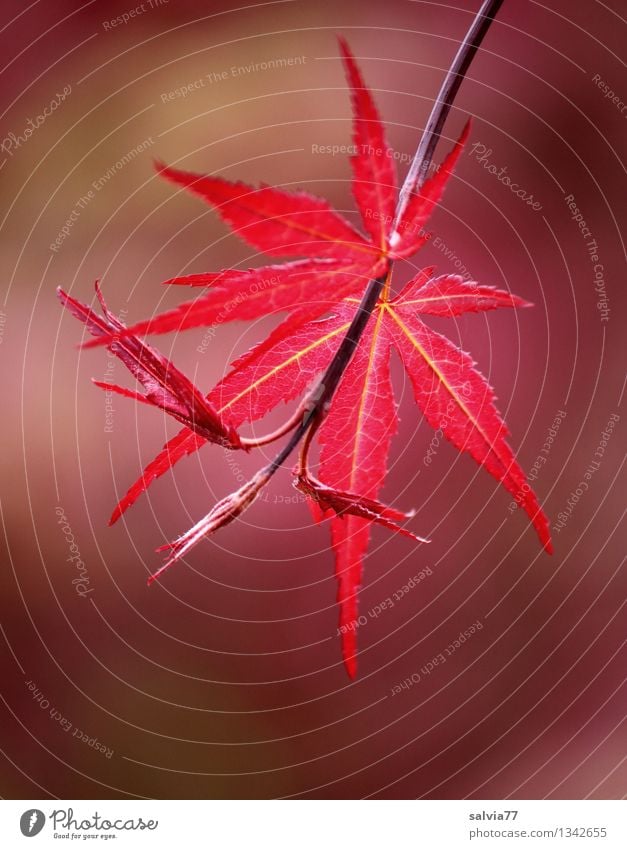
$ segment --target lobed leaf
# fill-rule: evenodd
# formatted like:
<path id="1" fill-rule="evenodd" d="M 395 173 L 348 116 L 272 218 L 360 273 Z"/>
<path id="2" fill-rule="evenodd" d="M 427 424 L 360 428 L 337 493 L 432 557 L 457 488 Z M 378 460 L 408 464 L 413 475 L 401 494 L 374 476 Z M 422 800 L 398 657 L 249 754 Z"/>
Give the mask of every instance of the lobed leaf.
<path id="1" fill-rule="evenodd" d="M 320 480 L 331 488 L 347 492 L 356 492 L 366 498 L 376 500 L 385 476 L 390 442 L 397 428 L 397 418 L 389 371 L 390 342 L 382 329 L 383 312 L 379 309 L 366 329 L 349 366 L 332 401 L 328 414 L 319 432 L 320 454 Z M 363 560 L 367 550 L 370 536 L 370 520 L 354 515 L 331 519 L 331 534 L 338 584 L 339 622 L 344 663 L 350 677 L 354 677 L 357 669 L 357 645 L 354 624 L 358 615 L 358 592 L 361 581 Z"/>
<path id="2" fill-rule="evenodd" d="M 391 306 L 386 308 L 388 333 L 399 353 L 413 386 L 416 401 L 432 428 L 441 429 L 445 437 L 459 450 L 468 453 L 522 503 L 547 553 L 552 551 L 548 521 L 506 441 L 508 431 L 494 404 L 494 393 L 485 378 L 475 369 L 473 360 L 447 339 L 424 325 L 406 306 Z"/>
<path id="3" fill-rule="evenodd" d="M 430 277 L 431 268 L 421 272 L 409 282 L 393 303 L 419 313 L 448 317 L 459 315 L 466 312 L 477 312 L 506 307 L 530 307 L 530 303 L 511 293 L 464 279 L 458 275 L 445 275 L 434 278 Z"/>
<path id="4" fill-rule="evenodd" d="M 348 256 L 372 256 L 377 254 L 359 232 L 324 200 L 304 192 L 291 193 L 264 185 L 257 189 L 241 182 L 231 182 L 222 178 L 182 171 L 156 162 L 156 169 L 160 176 L 192 192 L 211 205 L 242 239 L 267 254 L 280 256 L 299 255 L 314 257 L 323 256 L 344 259 Z"/>
<path id="5" fill-rule="evenodd" d="M 179 332 L 196 327 L 215 326 L 235 320 L 250 320 L 280 312 L 292 311 L 292 317 L 287 326 L 291 332 L 299 326 L 324 314 L 345 296 L 364 289 L 376 267 L 362 260 L 344 264 L 326 260 L 307 260 L 245 271 L 226 271 L 213 275 L 194 275 L 195 279 L 205 277 L 213 287 L 204 295 L 195 300 L 182 303 L 173 309 L 121 331 L 120 335 L 137 335 Z M 108 343 L 106 337 L 86 343 L 85 348 Z M 276 333 L 269 340 L 270 345 L 280 340 Z"/>
<path id="6" fill-rule="evenodd" d="M 393 154 L 386 141 L 384 130 L 371 94 L 366 85 L 347 42 L 340 37 L 339 42 L 351 91 L 354 119 L 353 139 L 357 152 L 351 158 L 353 173 L 353 192 L 366 230 L 370 235 L 374 244 L 379 246 L 382 254 L 386 253 L 388 248 L 388 237 L 395 214 L 397 189 L 396 184 L 396 172 Z"/>

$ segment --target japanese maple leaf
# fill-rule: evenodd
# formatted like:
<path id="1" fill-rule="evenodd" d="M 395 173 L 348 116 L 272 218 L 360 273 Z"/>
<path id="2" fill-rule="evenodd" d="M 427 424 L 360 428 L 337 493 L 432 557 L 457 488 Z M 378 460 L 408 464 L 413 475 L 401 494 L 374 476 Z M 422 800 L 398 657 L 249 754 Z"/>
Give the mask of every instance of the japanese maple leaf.
<path id="1" fill-rule="evenodd" d="M 431 268 L 419 272 L 395 297 L 391 289 L 393 261 L 412 256 L 428 238 L 423 228 L 443 192 L 468 137 L 469 125 L 434 175 L 412 191 L 399 210 L 395 164 L 374 102 L 346 42 L 339 40 L 354 110 L 353 191 L 365 236 L 320 198 L 263 185 L 257 188 L 214 176 L 189 173 L 158 163 L 157 173 L 214 207 L 240 237 L 269 256 L 295 256 L 299 259 L 245 271 L 233 269 L 174 278 L 170 284 L 205 288 L 202 296 L 127 329 L 108 314 L 108 329 L 74 306 L 73 311 L 96 336 L 87 346 L 106 344 L 119 356 L 138 349 L 140 334 L 171 332 L 282 312 L 288 315 L 264 340 L 232 364 L 230 372 L 205 398 L 214 424 L 208 433 L 194 425 L 203 405 L 186 408 L 184 428 L 169 442 L 117 505 L 110 521 L 115 522 L 158 476 L 211 440 L 233 449 L 254 447 L 281 437 L 315 409 L 311 388 L 330 365 L 358 310 L 361 296 L 372 279 L 384 280 L 383 290 L 330 403 L 310 424 L 295 472 L 295 486 L 308 496 L 316 519 L 329 518 L 336 569 L 344 664 L 351 678 L 356 674 L 358 594 L 372 524 L 424 541 L 400 523 L 412 517 L 377 500 L 386 475 L 390 446 L 399 422 L 390 379 L 390 354 L 395 348 L 410 378 L 415 400 L 424 417 L 460 451 L 468 454 L 512 494 L 528 515 L 546 551 L 551 551 L 548 522 L 506 440 L 507 430 L 494 404 L 494 393 L 469 356 L 423 322 L 422 316 L 457 316 L 463 313 L 529 305 L 510 293 L 451 275 L 435 277 Z M 154 578 L 185 555 L 201 539 L 234 520 L 252 503 L 277 466 L 270 465 L 218 504 L 189 531 L 167 546 L 169 558 Z M 281 402 L 302 400 L 284 427 L 264 438 L 241 438 L 238 429 L 265 416 Z M 180 400 L 180 377 L 168 384 L 169 364 L 160 368 L 163 395 L 148 396 L 173 415 Z M 321 446 L 318 478 L 309 469 L 308 449 L 316 436 Z M 144 372 L 134 370 L 135 377 L 146 385 Z M 163 401 L 169 391 L 177 401 Z"/>

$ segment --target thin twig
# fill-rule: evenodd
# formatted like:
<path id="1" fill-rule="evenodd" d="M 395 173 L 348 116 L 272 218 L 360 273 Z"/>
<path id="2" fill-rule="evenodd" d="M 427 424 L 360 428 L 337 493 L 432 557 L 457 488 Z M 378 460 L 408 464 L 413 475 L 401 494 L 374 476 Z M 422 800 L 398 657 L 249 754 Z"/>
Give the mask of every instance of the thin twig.
<path id="1" fill-rule="evenodd" d="M 253 437 L 249 438 L 243 437 L 240 438 L 241 445 L 246 449 L 258 448 L 271 443 L 283 436 L 296 427 L 302 419 L 304 411 L 304 407 L 302 404 L 289 419 L 272 432 L 259 437 Z"/>
<path id="2" fill-rule="evenodd" d="M 423 184 L 445 121 L 463 79 L 503 0 L 485 0 L 461 44 L 439 92 L 407 176 L 400 191 L 392 232 L 394 232 L 411 194 Z M 300 424 L 284 447 L 266 468 L 272 475 L 291 454 L 309 428 L 317 418 L 316 426 L 324 416 L 333 395 L 353 355 L 381 293 L 389 272 L 389 267 L 385 274 L 370 281 L 349 327 L 332 360 L 316 388 L 310 396 L 311 406 Z"/>
<path id="3" fill-rule="evenodd" d="M 392 232 L 395 232 L 412 192 L 421 188 L 425 180 L 434 152 L 445 122 L 462 81 L 482 41 L 504 0 L 485 0 L 459 48 L 440 90 L 411 165 L 400 192 Z"/>

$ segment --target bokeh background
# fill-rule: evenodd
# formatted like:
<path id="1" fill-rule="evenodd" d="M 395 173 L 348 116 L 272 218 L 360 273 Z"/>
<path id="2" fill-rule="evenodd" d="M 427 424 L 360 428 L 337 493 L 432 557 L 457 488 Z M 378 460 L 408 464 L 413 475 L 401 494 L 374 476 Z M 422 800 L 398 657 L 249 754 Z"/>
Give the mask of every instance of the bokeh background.
<path id="1" fill-rule="evenodd" d="M 189 527 L 260 462 L 207 447 L 160 479 L 115 528 L 106 522 L 116 500 L 177 427 L 158 412 L 118 398 L 107 420 L 104 396 L 89 380 L 106 378 L 110 357 L 103 351 L 78 351 L 82 330 L 54 298 L 59 283 L 87 302 L 99 277 L 111 307 L 136 321 L 181 300 L 160 282 L 178 273 L 260 265 L 263 259 L 227 231 L 214 212 L 155 177 L 150 160 L 320 193 L 356 222 L 347 157 L 316 153 L 316 145 L 350 144 L 350 108 L 335 36 L 346 35 L 375 94 L 403 175 L 442 78 L 479 2 L 277 0 L 269 3 L 128 2 L 7 2 L 2 10 L 2 288 L 1 325 L 2 402 L 1 796 L 17 798 L 251 797 L 616 798 L 625 793 L 624 596 L 621 541 L 624 365 L 624 172 L 619 153 L 627 121 L 623 5 L 618 0 L 546 3 L 507 0 L 460 92 L 438 153 L 441 157 L 470 114 L 474 120 L 469 147 L 431 224 L 434 237 L 417 259 L 508 289 L 535 303 L 535 309 L 463 317 L 445 327 L 493 383 L 521 463 L 530 470 L 551 433 L 554 439 L 533 485 L 555 526 L 594 459 L 600 464 L 555 537 L 555 556 L 542 554 L 533 531 L 490 477 L 445 444 L 425 463 L 433 435 L 416 411 L 400 370 L 393 372 L 403 419 L 384 496 L 402 508 L 417 507 L 410 527 L 434 540 L 427 548 L 375 529 L 361 592 L 359 675 L 349 682 L 341 663 L 332 557 L 326 527 L 315 527 L 284 471 L 242 519 L 196 549 L 158 585 L 147 588 L 145 579 L 161 562 L 153 549 Z M 222 326 L 203 348 L 203 329 L 155 340 L 201 387 L 210 389 L 234 357 L 261 338 L 279 317 Z M 486 161 L 509 174 L 542 208 L 533 209 L 489 172 Z M 376 607 L 426 569 L 431 573 L 379 616 Z M 476 621 L 476 631 L 443 663 L 423 669 Z M 565 199 L 571 194 L 592 235 L 584 238 Z M 70 532 L 84 565 L 82 585 L 67 540 Z M 69 87 L 69 92 L 43 123 L 36 118 Z M 50 247 L 71 215 L 71 231 L 54 252 Z M 206 83 L 183 98 L 175 90 L 201 79 Z M 586 241 L 597 241 L 599 262 L 591 262 Z M 606 447 L 602 435 L 610 419 L 616 424 Z M 413 272 L 409 265 L 396 273 L 398 284 Z M 259 429 L 282 420 L 284 408 Z M 111 22 L 134 9 L 127 23 Z"/>

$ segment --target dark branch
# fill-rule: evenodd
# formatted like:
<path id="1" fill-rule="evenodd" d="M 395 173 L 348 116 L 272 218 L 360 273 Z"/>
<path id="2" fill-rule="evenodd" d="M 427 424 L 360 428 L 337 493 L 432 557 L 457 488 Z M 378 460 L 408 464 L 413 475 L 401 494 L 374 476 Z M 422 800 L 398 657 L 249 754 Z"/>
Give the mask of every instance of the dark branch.
<path id="1" fill-rule="evenodd" d="M 419 145 L 406 178 L 400 191 L 393 230 L 394 231 L 409 200 L 411 193 L 423 185 L 445 122 L 462 81 L 482 41 L 504 0 L 485 0 L 476 16 L 461 45 L 446 76 L 434 105 Z"/>
<path id="2" fill-rule="evenodd" d="M 392 231 L 394 231 L 412 192 L 420 188 L 423 184 L 445 121 L 463 79 L 503 0 L 485 0 L 466 35 L 445 78 L 424 131 L 411 166 L 400 192 Z M 320 382 L 310 397 L 312 403 L 303 420 L 284 447 L 266 469 L 272 474 L 280 467 L 296 447 L 308 429 L 323 418 L 329 403 L 352 357 L 381 293 L 388 273 L 370 281 L 351 324 L 338 349 Z"/>
<path id="3" fill-rule="evenodd" d="M 312 406 L 304 413 L 302 422 L 292 435 L 289 441 L 269 465 L 273 472 L 287 459 L 316 418 L 323 416 L 325 409 L 332 397 L 362 335 L 378 299 L 388 274 L 370 281 L 370 282 L 347 331 L 337 351 L 316 388 L 310 396 Z"/>

